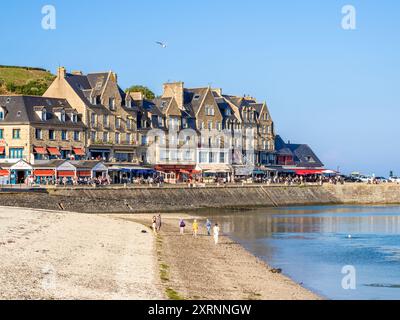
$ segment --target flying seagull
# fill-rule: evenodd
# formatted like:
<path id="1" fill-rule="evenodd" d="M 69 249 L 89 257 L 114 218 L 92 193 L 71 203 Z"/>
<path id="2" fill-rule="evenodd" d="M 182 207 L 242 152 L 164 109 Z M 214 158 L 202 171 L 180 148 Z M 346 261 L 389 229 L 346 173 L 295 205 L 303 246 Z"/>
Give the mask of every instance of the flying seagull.
<path id="1" fill-rule="evenodd" d="M 155 43 L 159 45 L 163 48 L 166 48 L 167 46 L 167 45 L 161 42 L 156 41 L 158 42 Z"/>

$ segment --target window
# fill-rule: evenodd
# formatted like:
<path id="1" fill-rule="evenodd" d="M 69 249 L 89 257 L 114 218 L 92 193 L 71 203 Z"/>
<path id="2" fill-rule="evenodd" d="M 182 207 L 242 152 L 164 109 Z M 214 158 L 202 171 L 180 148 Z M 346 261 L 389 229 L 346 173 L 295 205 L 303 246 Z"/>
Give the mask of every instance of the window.
<path id="1" fill-rule="evenodd" d="M 109 123 L 109 119 L 108 115 L 104 115 L 103 118 L 103 123 L 104 127 L 108 127 Z"/>
<path id="2" fill-rule="evenodd" d="M 64 110 L 62 110 L 60 116 L 60 120 L 61 122 L 65 122 L 66 120 L 66 115 Z"/>
<path id="3" fill-rule="evenodd" d="M 202 163 L 206 163 L 207 161 L 207 152 L 200 152 L 199 158 L 200 156 L 200 162 Z"/>
<path id="4" fill-rule="evenodd" d="M 4 111 L 0 111 L 0 120 L 4 120 Z"/>
<path id="5" fill-rule="evenodd" d="M 120 133 L 116 132 L 118 133 L 115 133 L 115 143 L 118 144 L 120 143 Z"/>
<path id="6" fill-rule="evenodd" d="M 74 131 L 74 141 L 80 141 L 80 131 Z"/>
<path id="7" fill-rule="evenodd" d="M 126 100 L 126 107 L 131 108 L 132 106 L 131 100 Z"/>
<path id="8" fill-rule="evenodd" d="M 97 138 L 96 133 L 97 132 L 93 131 L 91 133 L 91 137 L 92 143 L 96 141 Z"/>
<path id="9" fill-rule="evenodd" d="M 142 145 L 147 145 L 147 136 L 146 135 L 142 135 L 141 137 L 141 141 Z"/>
<path id="10" fill-rule="evenodd" d="M 10 148 L 9 151 L 9 158 L 14 159 L 19 159 L 23 158 L 23 150 L 25 149 L 21 148 Z"/>
<path id="11" fill-rule="evenodd" d="M 74 113 L 74 115 L 73 113 L 71 118 L 73 123 L 77 123 L 78 122 L 78 118 L 77 114 Z"/>
<path id="12" fill-rule="evenodd" d="M 41 117 L 42 121 L 46 121 L 47 119 L 47 110 L 44 108 L 42 111 L 42 116 Z"/>
<path id="13" fill-rule="evenodd" d="M 67 140 L 67 131 L 66 130 L 62 130 L 61 133 L 61 138 L 63 141 Z"/>
<path id="14" fill-rule="evenodd" d="M 97 97 L 96 96 L 92 96 L 91 99 L 91 104 L 93 105 L 97 105 Z"/>
<path id="15" fill-rule="evenodd" d="M 20 139 L 20 129 L 13 129 L 13 139 Z"/>
<path id="16" fill-rule="evenodd" d="M 215 153 L 211 152 L 209 154 L 209 163 L 214 163 L 216 159 L 215 158 Z"/>
<path id="17" fill-rule="evenodd" d="M 184 160 L 188 161 L 191 160 L 192 160 L 192 158 L 191 151 L 189 150 L 185 150 L 184 155 Z"/>
<path id="18" fill-rule="evenodd" d="M 126 135 L 126 143 L 129 144 L 131 143 L 131 135 L 132 134 L 128 133 Z"/>
<path id="19" fill-rule="evenodd" d="M 103 142 L 106 142 L 104 143 L 108 142 L 109 138 L 108 140 L 108 132 L 103 132 Z"/>
<path id="20" fill-rule="evenodd" d="M 208 123 L 208 129 L 211 130 L 213 129 L 213 123 L 214 122 L 210 121 Z"/>
<path id="21" fill-rule="evenodd" d="M 121 119 L 120 118 L 116 118 L 115 121 L 115 126 L 118 130 L 120 128 L 121 124 Z"/>
<path id="22" fill-rule="evenodd" d="M 131 128 L 131 120 L 129 119 L 127 119 L 126 124 L 128 130 L 132 129 Z"/>
<path id="23" fill-rule="evenodd" d="M 113 110 L 115 107 L 115 98 L 109 98 L 109 108 Z"/>
<path id="24" fill-rule="evenodd" d="M 220 152 L 220 157 L 219 162 L 221 163 L 225 163 L 225 153 L 224 152 Z"/>
<path id="25" fill-rule="evenodd" d="M 230 109 L 226 109 L 225 114 L 227 116 L 231 116 L 231 110 Z"/>
<path id="26" fill-rule="evenodd" d="M 217 122 L 217 130 L 221 131 L 222 129 L 222 123 L 221 122 Z"/>
<path id="27" fill-rule="evenodd" d="M 0 139 L 4 139 L 4 129 L 0 129 Z"/>
<path id="28" fill-rule="evenodd" d="M 38 140 L 42 140 L 43 136 L 42 133 L 42 129 L 37 129 L 39 128 L 35 129 L 35 138 Z"/>
<path id="29" fill-rule="evenodd" d="M 55 131 L 53 130 L 49 130 L 49 139 L 51 140 L 55 140 Z"/>
<path id="30" fill-rule="evenodd" d="M 214 116 L 215 112 L 214 111 L 214 107 L 212 106 L 206 106 L 206 115 L 209 116 Z"/>
<path id="31" fill-rule="evenodd" d="M 194 101 L 195 99 L 195 101 L 199 100 L 200 96 L 199 94 L 195 94 L 193 98 Z"/>
<path id="32" fill-rule="evenodd" d="M 91 115 L 91 125 L 94 126 L 96 125 L 96 115 L 97 114 L 93 113 Z"/>

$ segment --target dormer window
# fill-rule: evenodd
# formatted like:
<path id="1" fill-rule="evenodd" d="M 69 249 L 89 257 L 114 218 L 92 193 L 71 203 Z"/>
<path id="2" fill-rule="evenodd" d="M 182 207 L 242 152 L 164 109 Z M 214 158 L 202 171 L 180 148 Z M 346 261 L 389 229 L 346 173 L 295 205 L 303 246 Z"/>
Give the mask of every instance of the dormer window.
<path id="1" fill-rule="evenodd" d="M 77 123 L 78 122 L 78 118 L 77 114 L 73 113 L 71 115 L 71 120 L 73 123 Z"/>
<path id="2" fill-rule="evenodd" d="M 3 120 L 4 120 L 6 112 L 6 110 L 4 108 L 0 107 L 0 121 Z"/>
<path id="3" fill-rule="evenodd" d="M 198 100 L 200 99 L 200 95 L 199 94 L 195 94 L 193 98 L 193 100 L 197 101 Z"/>
<path id="4" fill-rule="evenodd" d="M 126 100 L 126 107 L 131 108 L 132 107 L 132 103 L 131 100 Z"/>
<path id="5" fill-rule="evenodd" d="M 230 109 L 226 109 L 225 115 L 227 116 L 231 116 L 231 110 Z"/>
<path id="6" fill-rule="evenodd" d="M 41 117 L 42 121 L 46 121 L 47 119 L 47 110 L 44 108 L 43 107 Z"/>
<path id="7" fill-rule="evenodd" d="M 97 97 L 96 96 L 92 96 L 91 99 L 91 104 L 93 105 L 97 105 Z"/>
<path id="8" fill-rule="evenodd" d="M 66 120 L 66 114 L 64 110 L 63 109 L 60 113 L 60 120 L 61 122 L 65 122 Z"/>

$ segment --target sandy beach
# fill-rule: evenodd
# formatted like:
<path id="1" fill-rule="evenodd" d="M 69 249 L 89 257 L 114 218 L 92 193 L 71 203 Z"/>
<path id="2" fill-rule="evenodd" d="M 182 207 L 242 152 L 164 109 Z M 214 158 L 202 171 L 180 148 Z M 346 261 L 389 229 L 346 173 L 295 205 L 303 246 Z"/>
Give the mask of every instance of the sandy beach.
<path id="1" fill-rule="evenodd" d="M 212 237 L 207 236 L 203 221 L 199 220 L 199 236 L 195 239 L 191 233 L 191 223 L 195 217 L 183 214 L 164 214 L 161 232 L 157 236 L 157 249 L 162 281 L 165 290 L 175 299 L 248 300 L 313 300 L 321 298 L 302 287 L 283 275 L 271 272 L 271 268 L 226 236 L 221 236 L 219 245 L 215 245 Z M 120 216 L 119 218 L 140 222 L 150 226 L 152 215 L 135 215 L 133 216 Z M 186 220 L 186 232 L 184 236 L 180 236 L 178 226 L 180 216 Z"/>
<path id="2" fill-rule="evenodd" d="M 191 217 L 183 214 L 173 214 L 163 215 L 163 223 L 161 233 L 155 236 L 149 228 L 152 215 L 99 215 L 95 215 L 28 209 L 0 207 L 0 299 L 197 299 L 258 300 L 279 299 L 319 299 L 316 295 L 310 292 L 281 274 L 272 273 L 268 265 L 258 259 L 227 237 L 221 235 L 220 242 L 216 247 L 211 237 L 206 236 L 203 223 L 200 223 L 200 236 L 194 239 L 191 233 Z M 186 234 L 181 237 L 177 226 L 180 216 L 187 220 Z"/>
<path id="3" fill-rule="evenodd" d="M 111 219 L 106 216 L 25 209 L 0 207 L 0 299 L 163 299 L 164 295 L 159 283 L 159 277 L 157 272 L 153 237 L 151 233 L 142 233 L 143 226 L 133 222 Z"/>

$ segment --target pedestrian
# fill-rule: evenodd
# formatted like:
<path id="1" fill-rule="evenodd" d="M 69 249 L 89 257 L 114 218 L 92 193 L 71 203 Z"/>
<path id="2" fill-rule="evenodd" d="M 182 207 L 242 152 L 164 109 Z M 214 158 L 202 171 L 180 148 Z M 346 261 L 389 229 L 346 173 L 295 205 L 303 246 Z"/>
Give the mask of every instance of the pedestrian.
<path id="1" fill-rule="evenodd" d="M 192 226 L 193 234 L 194 237 L 197 237 L 198 232 L 198 228 L 199 228 L 197 220 L 195 219 Z"/>
<path id="2" fill-rule="evenodd" d="M 180 219 L 179 225 L 180 229 L 180 234 L 183 235 L 184 233 L 185 223 L 183 219 Z"/>
<path id="3" fill-rule="evenodd" d="M 210 220 L 208 218 L 206 222 L 205 226 L 206 224 L 207 234 L 209 236 L 211 236 L 211 232 L 212 224 Z"/>
<path id="4" fill-rule="evenodd" d="M 219 236 L 220 229 L 218 225 L 219 224 L 215 224 L 215 227 L 214 225 L 213 231 L 214 241 L 216 245 L 218 244 Z"/>
<path id="5" fill-rule="evenodd" d="M 154 233 L 156 234 L 157 232 L 157 220 L 156 216 L 153 216 L 152 221 L 152 228 Z"/>
<path id="6" fill-rule="evenodd" d="M 161 216 L 159 213 L 158 216 L 156 218 L 156 226 L 157 232 L 160 232 L 161 226 L 162 225 Z"/>

